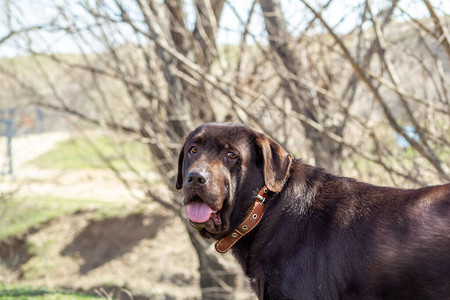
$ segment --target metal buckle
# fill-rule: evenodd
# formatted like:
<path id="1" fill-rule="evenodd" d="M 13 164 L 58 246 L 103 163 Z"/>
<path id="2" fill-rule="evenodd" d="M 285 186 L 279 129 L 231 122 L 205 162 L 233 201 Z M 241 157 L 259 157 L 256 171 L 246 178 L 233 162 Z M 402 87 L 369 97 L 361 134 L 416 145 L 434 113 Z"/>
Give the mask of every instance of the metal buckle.
<path id="1" fill-rule="evenodd" d="M 267 199 L 262 196 L 258 194 L 257 197 L 257 199 L 261 200 L 260 201 L 259 205 L 263 205 L 266 200 Z"/>

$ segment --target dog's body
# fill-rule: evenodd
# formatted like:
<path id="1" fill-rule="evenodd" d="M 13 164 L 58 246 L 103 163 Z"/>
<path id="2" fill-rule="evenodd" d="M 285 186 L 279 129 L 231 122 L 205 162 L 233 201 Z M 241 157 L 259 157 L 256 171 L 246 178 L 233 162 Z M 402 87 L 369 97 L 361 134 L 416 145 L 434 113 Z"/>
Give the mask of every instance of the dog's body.
<path id="1" fill-rule="evenodd" d="M 259 190 L 266 184 L 271 193 L 266 202 L 266 211 L 260 223 L 231 248 L 238 261 L 251 281 L 252 287 L 259 299 L 450 299 L 450 184 L 411 190 L 406 190 L 369 185 L 349 178 L 338 177 L 294 159 L 277 143 L 244 125 L 211 123 L 200 126 L 189 135 L 180 154 L 177 188 L 182 188 L 185 195 L 184 203 L 188 206 L 188 214 L 192 224 L 203 236 L 219 240 L 226 236 L 244 220 L 250 209 Z"/>

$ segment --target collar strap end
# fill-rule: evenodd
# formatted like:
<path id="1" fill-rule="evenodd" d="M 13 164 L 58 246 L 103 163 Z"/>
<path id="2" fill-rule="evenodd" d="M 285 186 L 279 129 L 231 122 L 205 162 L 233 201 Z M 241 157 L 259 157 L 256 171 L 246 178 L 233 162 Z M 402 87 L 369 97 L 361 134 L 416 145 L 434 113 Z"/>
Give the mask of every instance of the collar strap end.
<path id="1" fill-rule="evenodd" d="M 215 248 L 217 252 L 221 253 L 225 253 L 238 241 L 256 227 L 263 215 L 265 210 L 265 202 L 269 194 L 269 191 L 265 185 L 259 192 L 255 199 L 254 204 L 252 209 L 245 220 L 235 229 L 228 235 L 220 240 L 215 244 Z"/>

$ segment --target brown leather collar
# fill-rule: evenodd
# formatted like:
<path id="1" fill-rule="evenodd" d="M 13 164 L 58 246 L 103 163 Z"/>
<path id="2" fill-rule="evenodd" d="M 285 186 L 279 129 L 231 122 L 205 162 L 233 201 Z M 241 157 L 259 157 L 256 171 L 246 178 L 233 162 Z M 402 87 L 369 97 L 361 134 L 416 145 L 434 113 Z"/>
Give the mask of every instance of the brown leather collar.
<path id="1" fill-rule="evenodd" d="M 228 235 L 215 243 L 215 250 L 221 253 L 225 253 L 238 241 L 244 236 L 252 230 L 258 224 L 262 217 L 264 213 L 265 209 L 265 202 L 269 194 L 268 186 L 264 186 L 259 192 L 255 199 L 254 203 L 253 208 L 245 220 L 235 229 Z"/>

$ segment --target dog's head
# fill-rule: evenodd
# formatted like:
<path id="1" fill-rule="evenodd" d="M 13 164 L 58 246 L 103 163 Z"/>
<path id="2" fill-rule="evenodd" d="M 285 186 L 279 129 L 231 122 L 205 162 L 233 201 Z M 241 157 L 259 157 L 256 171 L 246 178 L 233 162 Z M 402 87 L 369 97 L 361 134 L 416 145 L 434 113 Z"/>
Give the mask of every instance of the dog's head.
<path id="1" fill-rule="evenodd" d="M 258 191 L 265 185 L 273 192 L 280 192 L 289 174 L 292 158 L 278 143 L 244 125 L 229 123 L 207 123 L 197 128 L 189 134 L 179 155 L 176 189 L 183 189 L 184 197 L 183 201 L 187 208 L 189 220 L 202 236 L 218 239 L 227 234 L 242 222 Z"/>

